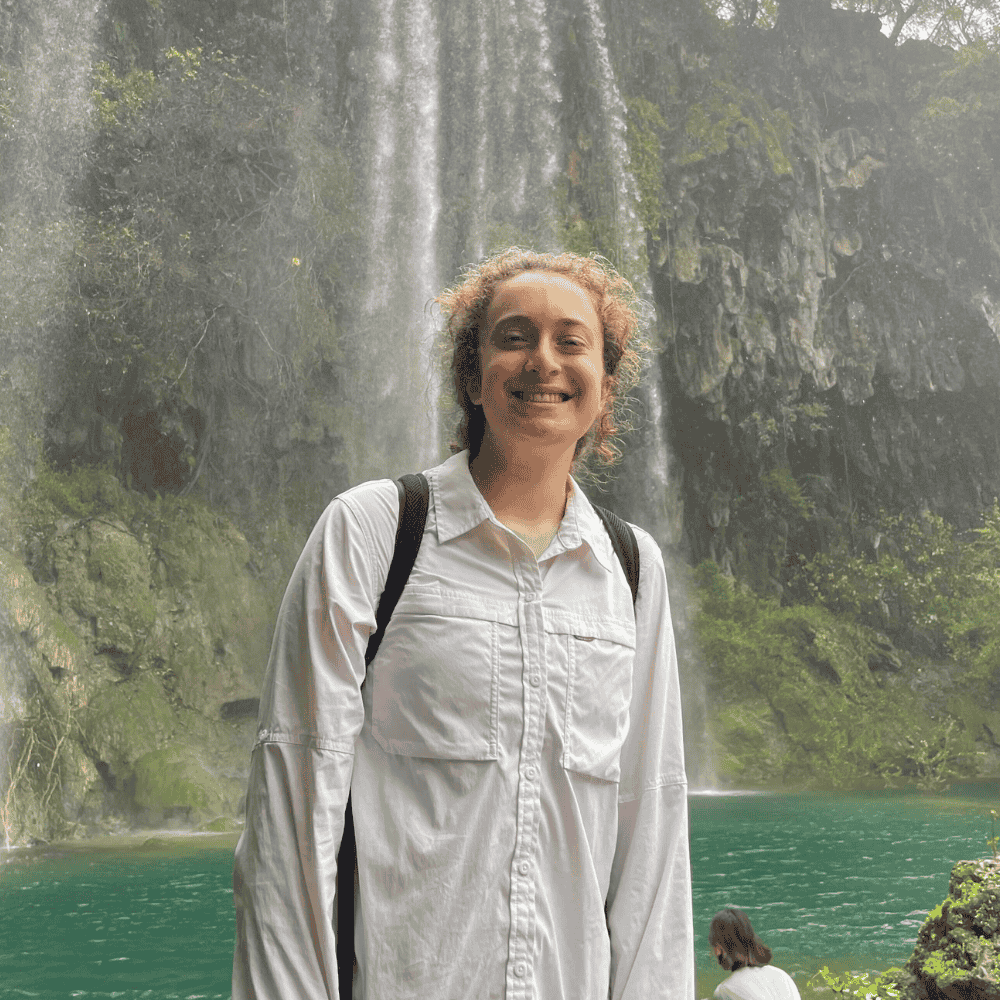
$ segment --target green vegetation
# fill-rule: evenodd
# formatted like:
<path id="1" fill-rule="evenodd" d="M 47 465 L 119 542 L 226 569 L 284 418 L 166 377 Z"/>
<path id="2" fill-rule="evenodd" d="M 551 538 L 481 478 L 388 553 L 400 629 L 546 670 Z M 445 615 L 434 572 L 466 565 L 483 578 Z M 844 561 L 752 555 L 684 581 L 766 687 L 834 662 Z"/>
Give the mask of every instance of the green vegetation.
<path id="1" fill-rule="evenodd" d="M 952 869 L 947 898 L 929 914 L 919 932 L 913 954 L 905 968 L 897 973 L 896 980 L 902 987 L 911 986 L 917 975 L 925 983 L 929 980 L 936 990 L 953 995 L 995 995 L 1000 984 L 1000 965 L 996 960 L 996 939 L 1000 931 L 1000 886 L 996 864 L 993 860 L 959 861 Z"/>
<path id="2" fill-rule="evenodd" d="M 930 87 L 926 103 L 914 120 L 916 165 L 932 176 L 941 192 L 942 208 L 963 224 L 978 226 L 997 208 L 998 194 L 991 179 L 995 165 L 992 142 L 1000 107 L 1000 31 L 991 47 L 984 38 L 964 46 L 954 54 L 950 65 Z M 991 265 L 995 270 L 998 252 L 994 244 L 992 255 L 984 262 L 983 274 L 989 274 Z"/>
<path id="3" fill-rule="evenodd" d="M 669 215 L 665 206 L 662 147 L 669 128 L 659 107 L 648 99 L 637 96 L 628 100 L 627 138 L 631 170 L 640 194 L 639 217 L 644 228 L 649 232 L 657 233 L 661 222 Z"/>
<path id="4" fill-rule="evenodd" d="M 760 94 L 724 80 L 714 79 L 704 100 L 689 106 L 684 124 L 682 150 L 677 161 L 680 166 L 692 164 L 711 156 L 722 154 L 730 149 L 743 150 L 758 148 L 762 150 L 776 175 L 789 174 L 793 171 L 786 152 L 788 142 L 794 130 L 793 122 L 785 111 L 771 108 Z"/>
<path id="5" fill-rule="evenodd" d="M 901 994 L 892 975 L 898 970 L 889 970 L 879 975 L 869 972 L 860 973 L 846 972 L 840 975 L 832 974 L 829 967 L 824 965 L 809 981 L 807 985 L 814 989 L 829 989 L 844 999 L 857 997 L 861 1000 L 896 1000 Z"/>
<path id="6" fill-rule="evenodd" d="M 106 128 L 125 123 L 152 100 L 156 91 L 155 77 L 151 71 L 132 69 L 122 76 L 118 75 L 107 61 L 100 61 L 94 68 L 95 85 L 93 95 L 99 124 Z"/>
<path id="7" fill-rule="evenodd" d="M 1000 18 L 993 0 L 903 0 L 833 0 L 832 8 L 877 15 L 890 40 L 898 43 L 910 38 L 929 39 L 938 45 L 961 46 L 989 39 L 996 43 L 1000 34 Z M 764 29 L 773 28 L 778 21 L 778 0 L 705 0 L 707 8 L 717 16 L 732 24 L 747 27 L 752 25 Z M 791 10 L 798 6 L 786 0 L 787 5 Z"/>
<path id="8" fill-rule="evenodd" d="M 727 781 L 755 784 L 774 780 L 811 787 L 911 783 L 927 789 L 940 789 L 959 777 L 975 775 L 983 727 L 996 726 L 989 689 L 1000 677 L 1000 639 L 995 611 L 1000 601 L 1000 509 L 996 504 L 980 529 L 962 538 L 939 517 L 926 513 L 917 519 L 883 515 L 869 530 L 874 549 L 867 555 L 849 555 L 846 544 L 815 556 L 802 567 L 798 604 L 762 597 L 723 575 L 714 563 L 702 564 L 697 572 L 699 610 L 695 625 L 700 647 L 709 667 L 710 684 L 721 706 L 714 733 Z M 784 515 L 807 516 L 810 506 L 787 469 L 776 469 L 761 478 L 784 505 Z M 935 681 L 935 662 L 945 657 L 951 665 L 947 681 Z"/>
<path id="9" fill-rule="evenodd" d="M 831 991 L 841 997 L 874 1000 L 911 1000 L 928 995 L 994 997 L 1000 986 L 1000 965 L 997 961 L 996 941 L 1000 933 L 1000 877 L 995 860 L 960 861 L 953 865 L 947 897 L 929 912 L 919 931 L 911 957 L 902 967 L 894 967 L 880 973 L 850 971 L 837 976 L 825 965 L 808 982 L 808 987 L 821 997 Z"/>
<path id="10" fill-rule="evenodd" d="M 919 761 L 903 737 L 934 729 L 929 719 L 921 719 L 920 703 L 911 691 L 890 689 L 868 666 L 881 654 L 878 637 L 871 631 L 818 605 L 782 607 L 776 599 L 761 598 L 722 575 L 714 563 L 705 563 L 697 570 L 699 611 L 694 624 L 700 648 L 709 668 L 711 690 L 720 707 L 715 732 L 720 772 L 729 783 L 750 786 L 775 783 L 796 787 L 871 787 L 910 778 L 932 787 L 949 776 L 954 757 Z"/>
<path id="11" fill-rule="evenodd" d="M 980 685 L 993 679 L 1000 664 L 1000 631 L 994 615 L 1000 595 L 1000 506 L 996 502 L 985 516 L 983 526 L 963 538 L 940 517 L 926 510 L 918 519 L 881 513 L 867 531 L 872 540 L 870 554 L 851 554 L 844 544 L 816 556 L 804 572 L 805 588 L 810 598 L 837 612 L 845 613 L 862 623 L 893 636 L 901 645 L 930 644 L 932 655 L 951 658 L 962 670 L 965 684 Z"/>
<path id="12" fill-rule="evenodd" d="M 825 404 L 813 402 L 790 403 L 782 401 L 775 404 L 773 412 L 767 413 L 760 409 L 756 409 L 738 425 L 748 437 L 748 446 L 754 450 L 757 456 L 766 462 L 768 451 L 780 455 L 785 453 L 790 442 L 794 439 L 796 431 L 804 429 L 810 434 L 825 429 L 830 410 Z"/>
<path id="13" fill-rule="evenodd" d="M 0 551 L 0 597 L 27 639 L 25 705 L 16 720 L 0 819 L 11 840 L 74 835 L 121 817 L 155 822 L 178 815 L 193 821 L 234 814 L 241 789 L 233 776 L 245 767 L 246 746 L 235 744 L 219 713 L 226 702 L 255 697 L 266 658 L 273 615 L 295 549 L 272 561 L 254 549 L 227 519 L 194 497 L 151 497 L 126 488 L 107 468 L 87 467 L 65 473 L 43 467 L 21 506 L 27 566 Z"/>

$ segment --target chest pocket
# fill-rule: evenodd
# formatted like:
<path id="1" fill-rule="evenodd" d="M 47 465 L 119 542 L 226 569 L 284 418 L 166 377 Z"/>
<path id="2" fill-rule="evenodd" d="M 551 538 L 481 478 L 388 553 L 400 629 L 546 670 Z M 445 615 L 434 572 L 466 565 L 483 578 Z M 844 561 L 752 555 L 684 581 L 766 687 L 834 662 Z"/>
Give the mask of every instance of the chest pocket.
<path id="1" fill-rule="evenodd" d="M 550 636 L 557 642 L 563 644 L 566 652 L 566 691 L 562 738 L 563 745 L 562 764 L 567 769 L 611 781 L 620 780 L 620 752 L 628 730 L 634 658 L 634 630 L 609 623 L 574 627 L 576 631 Z"/>
<path id="2" fill-rule="evenodd" d="M 378 654 L 370 666 L 368 676 L 372 684 L 372 734 L 384 751 L 405 756 L 455 760 L 495 760 L 498 755 L 498 690 L 499 684 L 498 621 L 480 617 L 483 611 L 474 600 L 408 587 L 403 593 L 388 626 Z"/>

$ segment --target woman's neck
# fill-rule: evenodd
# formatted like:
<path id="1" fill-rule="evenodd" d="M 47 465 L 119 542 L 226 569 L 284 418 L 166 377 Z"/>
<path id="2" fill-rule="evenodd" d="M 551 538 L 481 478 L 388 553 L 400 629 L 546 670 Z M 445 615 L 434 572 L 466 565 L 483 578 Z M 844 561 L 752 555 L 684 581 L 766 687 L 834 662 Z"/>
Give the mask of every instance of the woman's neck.
<path id="1" fill-rule="evenodd" d="M 470 463 L 470 470 L 474 482 L 500 522 L 520 534 L 536 538 L 549 534 L 549 540 L 557 529 L 564 513 L 570 489 L 570 469 L 573 455 L 551 456 L 534 454 L 508 455 L 493 447 L 488 434 L 478 453 Z"/>

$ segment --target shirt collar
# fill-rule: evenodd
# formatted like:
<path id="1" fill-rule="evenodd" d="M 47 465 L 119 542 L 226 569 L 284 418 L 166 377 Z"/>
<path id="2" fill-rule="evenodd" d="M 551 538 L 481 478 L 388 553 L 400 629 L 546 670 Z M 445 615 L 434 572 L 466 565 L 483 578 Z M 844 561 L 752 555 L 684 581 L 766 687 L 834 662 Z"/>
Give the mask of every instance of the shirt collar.
<path id="1" fill-rule="evenodd" d="M 486 520 L 498 523 L 492 511 L 476 487 L 469 470 L 469 453 L 466 449 L 425 473 L 431 486 L 431 511 L 439 543 L 443 544 L 469 531 Z M 556 538 L 564 550 L 573 550 L 586 543 L 599 563 L 608 571 L 613 571 L 615 557 L 611 542 L 603 523 L 586 496 L 575 480 L 571 480 L 573 488 Z"/>

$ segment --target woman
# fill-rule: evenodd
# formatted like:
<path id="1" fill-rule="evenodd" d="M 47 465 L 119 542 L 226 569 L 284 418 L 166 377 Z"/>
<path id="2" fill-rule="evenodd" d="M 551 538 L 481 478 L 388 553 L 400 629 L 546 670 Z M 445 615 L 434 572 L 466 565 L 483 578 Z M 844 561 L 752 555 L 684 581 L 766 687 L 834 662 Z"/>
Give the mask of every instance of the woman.
<path id="1" fill-rule="evenodd" d="M 745 913 L 737 908 L 726 908 L 716 913 L 712 920 L 709 935 L 709 943 L 720 965 L 733 973 L 715 989 L 715 996 L 721 1000 L 801 1000 L 793 979 L 783 970 L 771 965 L 772 951 L 758 937 Z"/>
<path id="2" fill-rule="evenodd" d="M 615 407 L 639 371 L 629 285 L 593 259 L 510 250 L 480 265 L 438 299 L 447 321 L 456 399 L 462 411 L 457 455 L 428 472 L 430 508 L 416 562 L 368 671 L 363 658 L 391 558 L 399 510 L 398 490 L 390 480 L 365 483 L 336 498 L 319 520 L 294 571 L 279 614 L 251 766 L 246 826 L 237 849 L 233 886 L 238 919 L 232 997 L 330 998 L 337 995 L 333 887 L 347 795 L 351 793 L 358 857 L 354 996 L 374 1000 L 685 998 L 693 996 L 693 947 L 679 685 L 662 559 L 653 538 L 636 527 L 641 573 L 636 604 L 606 531 L 570 471 L 587 452 L 607 461 L 614 455 Z"/>

